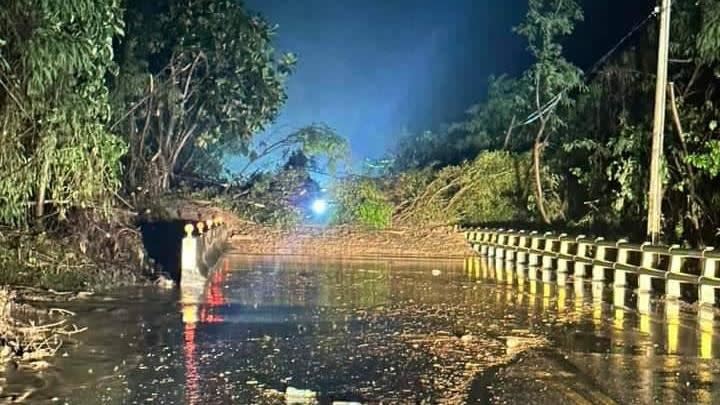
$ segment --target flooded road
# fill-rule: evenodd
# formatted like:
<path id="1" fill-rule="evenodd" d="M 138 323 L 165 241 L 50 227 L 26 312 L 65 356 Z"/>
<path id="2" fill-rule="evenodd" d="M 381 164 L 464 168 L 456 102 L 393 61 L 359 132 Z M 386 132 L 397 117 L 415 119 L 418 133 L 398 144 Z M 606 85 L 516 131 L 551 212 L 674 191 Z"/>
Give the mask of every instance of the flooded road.
<path id="1" fill-rule="evenodd" d="M 27 402 L 85 404 L 181 403 L 196 404 L 288 403 L 288 397 L 309 402 L 313 395 L 321 404 L 336 401 L 371 403 L 632 403 L 712 403 L 720 401 L 720 342 L 713 323 L 697 323 L 697 316 L 659 305 L 650 316 L 610 305 L 612 291 L 605 291 L 605 302 L 592 297 L 591 286 L 561 288 L 535 281 L 509 286 L 492 267 L 478 260 L 446 262 L 358 261 L 316 262 L 298 259 L 263 257 L 229 257 L 213 275 L 206 286 L 180 292 L 132 288 L 66 305 L 77 314 L 74 322 L 89 329 L 66 343 L 52 368 L 39 374 L 18 371 L 9 375 L 0 395 L 0 404 L 31 390 Z"/>

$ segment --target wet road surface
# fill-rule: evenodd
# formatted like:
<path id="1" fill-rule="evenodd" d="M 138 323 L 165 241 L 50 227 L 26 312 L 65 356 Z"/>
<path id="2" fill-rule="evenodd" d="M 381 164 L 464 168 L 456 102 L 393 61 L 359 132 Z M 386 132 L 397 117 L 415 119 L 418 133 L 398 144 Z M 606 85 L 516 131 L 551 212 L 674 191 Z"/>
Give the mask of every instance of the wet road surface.
<path id="1" fill-rule="evenodd" d="M 69 340 L 52 368 L 39 374 L 19 372 L 7 377 L 0 403 L 31 389 L 30 403 L 110 404 L 155 403 L 221 404 L 228 403 L 286 403 L 288 390 L 301 394 L 313 392 L 319 402 L 350 401 L 365 403 L 628 403 L 711 403 L 720 401 L 720 364 L 717 360 L 720 345 L 714 325 L 698 324 L 696 315 L 680 313 L 668 318 L 661 304 L 652 315 L 640 315 L 631 310 L 613 307 L 580 290 L 527 281 L 521 286 L 505 284 L 487 264 L 463 262 L 341 261 L 320 263 L 298 259 L 264 257 L 229 257 L 205 286 L 180 292 L 133 288 L 67 306 L 78 314 L 75 321 L 89 330 Z"/>

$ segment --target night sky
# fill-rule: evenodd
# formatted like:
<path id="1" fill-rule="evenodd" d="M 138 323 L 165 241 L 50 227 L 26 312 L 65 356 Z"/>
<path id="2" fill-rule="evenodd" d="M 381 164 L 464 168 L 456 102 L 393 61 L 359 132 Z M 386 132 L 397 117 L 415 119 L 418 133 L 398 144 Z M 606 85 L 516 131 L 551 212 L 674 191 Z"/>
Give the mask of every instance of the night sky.
<path id="1" fill-rule="evenodd" d="M 380 157 L 388 151 L 403 130 L 418 131 L 461 119 L 467 107 L 482 100 L 486 93 L 488 76 L 505 73 L 518 74 L 531 62 L 524 40 L 511 31 L 523 20 L 528 0 L 248 0 L 246 5 L 279 26 L 275 44 L 278 50 L 296 52 L 300 62 L 288 85 L 288 101 L 275 126 L 287 130 L 315 122 L 325 122 L 350 139 L 353 159 Z M 586 18 L 566 46 L 570 58 L 583 68 L 587 68 L 654 7 L 653 0 L 588 0 L 583 3 Z"/>

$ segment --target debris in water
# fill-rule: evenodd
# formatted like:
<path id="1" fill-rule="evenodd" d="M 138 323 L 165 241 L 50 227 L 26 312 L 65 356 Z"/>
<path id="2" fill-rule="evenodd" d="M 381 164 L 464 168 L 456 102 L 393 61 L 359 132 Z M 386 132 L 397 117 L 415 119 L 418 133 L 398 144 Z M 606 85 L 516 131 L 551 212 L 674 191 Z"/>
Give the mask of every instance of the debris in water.
<path id="1" fill-rule="evenodd" d="M 286 391 L 286 404 L 315 404 L 317 396 L 315 392 L 311 390 L 296 389 L 292 387 L 288 387 Z"/>

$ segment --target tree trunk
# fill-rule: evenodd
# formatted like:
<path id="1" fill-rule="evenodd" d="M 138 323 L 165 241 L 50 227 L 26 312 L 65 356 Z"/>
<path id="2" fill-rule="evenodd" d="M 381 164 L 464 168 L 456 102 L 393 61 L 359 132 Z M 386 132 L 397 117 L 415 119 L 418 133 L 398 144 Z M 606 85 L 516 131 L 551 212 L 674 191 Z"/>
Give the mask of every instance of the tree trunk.
<path id="1" fill-rule="evenodd" d="M 541 169 L 541 156 L 544 145 L 542 138 L 545 128 L 545 123 L 543 122 L 537 136 L 536 137 L 533 149 L 533 166 L 535 181 L 535 193 L 536 201 L 542 220 L 547 224 L 551 223 L 550 219 L 546 211 L 545 206 L 544 195 L 542 183 Z"/>
<path id="2" fill-rule="evenodd" d="M 49 172 L 50 160 L 46 155 L 42 165 L 40 180 L 38 186 L 37 203 L 35 209 L 35 216 L 38 220 L 44 216 L 46 199 L 46 191 L 49 181 Z"/>

